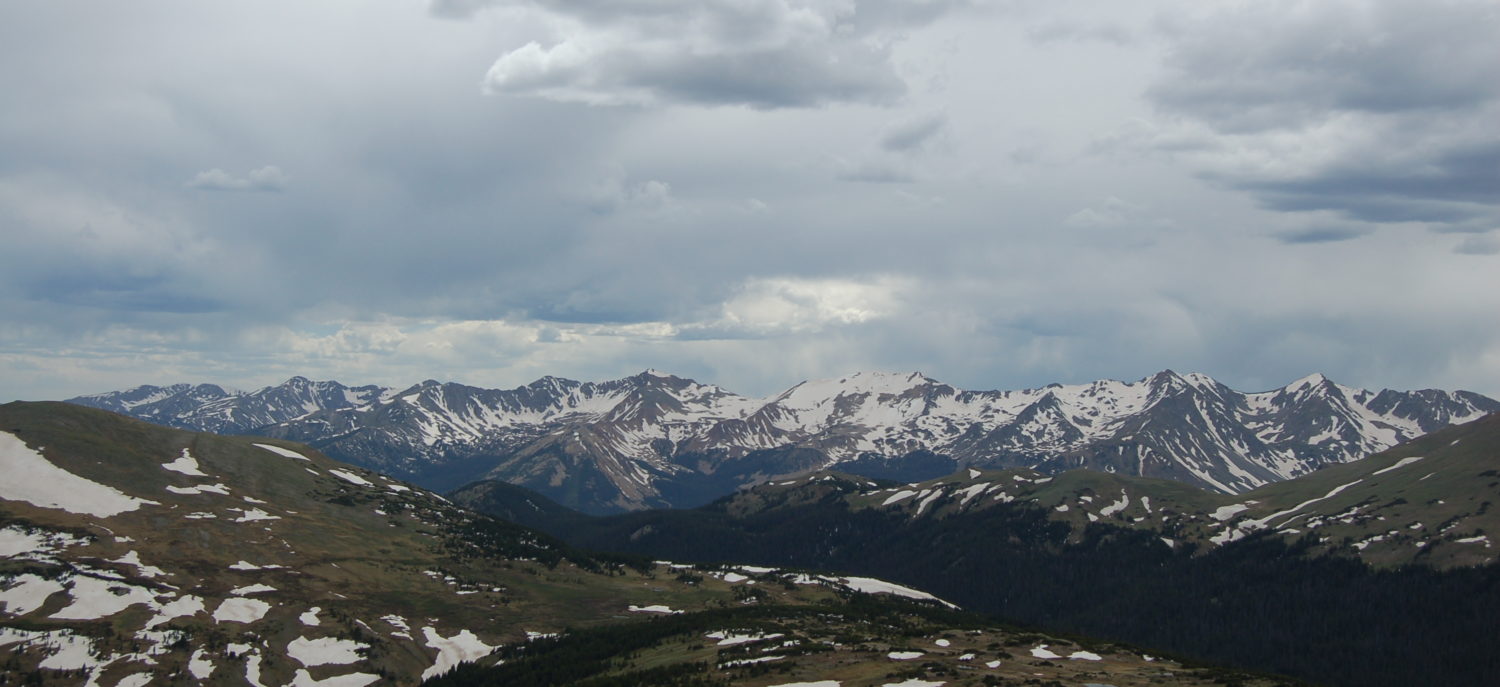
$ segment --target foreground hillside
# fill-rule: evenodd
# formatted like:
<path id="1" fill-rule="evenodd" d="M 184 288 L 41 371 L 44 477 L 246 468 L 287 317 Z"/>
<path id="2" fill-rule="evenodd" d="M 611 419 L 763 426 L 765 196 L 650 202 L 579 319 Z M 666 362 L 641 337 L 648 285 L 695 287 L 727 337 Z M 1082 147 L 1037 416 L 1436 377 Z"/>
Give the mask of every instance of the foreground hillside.
<path id="1" fill-rule="evenodd" d="M 998 628 L 974 619 L 932 614 L 946 604 L 922 592 L 873 579 L 741 567 L 696 569 L 686 565 L 588 554 L 535 531 L 461 509 L 435 494 L 324 457 L 302 445 L 244 437 L 226 437 L 168 429 L 76 405 L 14 402 L 0 408 L 0 683 L 143 687 L 147 684 L 358 687 L 375 684 L 414 685 L 475 661 L 448 683 L 479 684 L 496 668 L 503 684 L 557 684 L 558 669 L 592 684 L 667 684 L 681 676 L 702 684 L 767 685 L 773 675 L 799 676 L 856 687 L 891 684 L 991 684 L 1025 675 L 1028 680 L 1106 679 L 1115 684 L 1207 684 L 1231 674 L 1193 667 L 1125 647 Z"/>
<path id="2" fill-rule="evenodd" d="M 1206 376 L 1163 371 L 1133 382 L 1109 380 L 1004 391 L 966 391 L 921 375 L 863 372 L 836 379 L 806 381 L 768 398 L 748 398 L 709 384 L 649 370 L 633 377 L 597 383 L 548 377 L 505 391 L 429 381 L 403 389 L 315 382 L 299 377 L 249 393 L 207 385 L 150 386 L 70 399 L 74 402 L 185 429 L 275 437 L 307 443 L 333 457 L 444 490 L 484 477 L 526 486 L 570 507 L 593 513 L 701 505 L 750 485 L 827 469 L 906 482 L 940 477 L 963 467 L 985 469 L 1030 468 L 1053 474 L 1075 468 L 1180 481 L 1223 493 L 1237 493 L 1312 472 L 1325 465 L 1352 461 L 1438 429 L 1500 410 L 1500 402 L 1468 391 L 1363 391 L 1314 374 L 1277 389 L 1245 394 Z"/>
<path id="3" fill-rule="evenodd" d="M 459 509 L 435 495 L 326 458 L 297 445 L 169 430 L 97 411 L 60 404 L 9 404 L 0 408 L 0 451 L 7 475 L 0 487 L 0 639 L 7 675 L 31 672 L 61 680 L 88 670 L 97 685 L 138 684 L 161 678 L 229 684 L 366 684 L 382 679 L 406 685 L 487 653 L 497 645 L 575 625 L 642 615 L 633 608 L 703 609 L 734 603 L 732 585 L 717 581 L 691 585 L 574 551 L 547 536 Z M 816 599 L 822 591 L 799 587 L 795 594 Z"/>
<path id="4" fill-rule="evenodd" d="M 1440 431 L 1386 453 L 1239 495 L 1218 494 L 1175 483 L 1076 470 L 1052 477 L 1033 471 L 966 471 L 936 480 L 904 485 L 830 473 L 765 484 L 695 511 L 655 511 L 592 519 L 533 509 L 532 525 L 553 529 L 575 544 L 687 560 L 742 560 L 770 566 L 808 566 L 876 576 L 930 590 L 967 608 L 1034 625 L 1148 645 L 1330 684 L 1474 684 L 1495 681 L 1500 664 L 1500 573 L 1486 533 L 1500 526 L 1492 509 L 1500 464 L 1500 416 Z M 541 497 L 479 484 L 451 496 L 480 509 L 505 500 L 516 513 Z"/>

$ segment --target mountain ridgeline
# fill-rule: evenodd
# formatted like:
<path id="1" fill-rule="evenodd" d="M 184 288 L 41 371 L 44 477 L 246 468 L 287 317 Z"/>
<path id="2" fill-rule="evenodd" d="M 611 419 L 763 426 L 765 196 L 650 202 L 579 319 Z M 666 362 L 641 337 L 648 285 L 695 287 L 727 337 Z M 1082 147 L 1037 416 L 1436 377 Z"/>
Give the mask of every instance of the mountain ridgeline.
<path id="1" fill-rule="evenodd" d="M 449 496 L 478 510 L 503 511 L 578 545 L 681 561 L 726 561 L 874 576 L 922 588 L 971 610 L 992 613 L 1008 621 L 1148 646 L 1332 685 L 1490 684 L 1500 672 L 1500 557 L 1491 538 L 1500 527 L 1500 414 L 1429 434 L 1374 456 L 1236 495 L 1215 493 L 1179 483 L 1079 470 L 1052 476 L 1028 469 L 968 470 L 910 485 L 828 472 L 763 484 L 691 511 L 648 511 L 596 518 L 566 512 L 519 488 L 474 484 Z"/>
<path id="2" fill-rule="evenodd" d="M 1174 480 L 1233 494 L 1312 472 L 1325 465 L 1352 461 L 1434 430 L 1500 410 L 1500 402 L 1468 391 L 1364 391 L 1314 375 L 1266 392 L 1239 393 L 1202 374 L 1159 373 L 1135 382 L 1104 381 L 1012 391 L 964 391 L 917 374 L 858 373 L 840 379 L 804 382 L 769 398 L 749 398 L 691 380 L 649 371 L 628 378 L 589 384 L 549 376 L 517 389 L 495 390 L 430 380 L 403 390 L 297 379 L 248 393 L 210 385 L 149 386 L 69 400 L 178 428 L 229 434 L 251 434 L 306 443 L 335 458 L 438 489 L 450 489 L 484 477 L 530 487 L 569 507 L 592 513 L 700 505 L 745 486 L 826 469 L 903 481 L 933 478 L 963 467 L 990 469 L 1025 467 L 1052 474 L 1075 468 Z"/>

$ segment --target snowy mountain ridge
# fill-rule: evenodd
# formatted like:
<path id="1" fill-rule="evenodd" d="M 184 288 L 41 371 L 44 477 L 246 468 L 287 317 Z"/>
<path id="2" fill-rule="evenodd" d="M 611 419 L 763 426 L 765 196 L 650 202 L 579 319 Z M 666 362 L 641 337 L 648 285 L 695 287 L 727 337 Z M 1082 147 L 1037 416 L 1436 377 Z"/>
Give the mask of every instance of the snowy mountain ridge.
<path id="1" fill-rule="evenodd" d="M 1175 479 L 1232 494 L 1304 474 L 1327 464 L 1355 460 L 1442 427 L 1500 411 L 1500 402 L 1472 392 L 1365 390 L 1337 384 L 1318 373 L 1276 389 L 1246 394 L 1199 373 L 1181 375 L 1167 370 L 1131 383 L 1113 380 L 1008 391 L 964 391 L 917 373 L 860 372 L 836 379 L 805 381 L 769 398 L 748 398 L 708 384 L 649 370 L 631 377 L 598 383 L 546 377 L 516 389 L 495 390 L 429 380 L 402 390 L 293 378 L 283 384 L 245 393 L 210 385 L 150 386 L 71 399 L 74 403 L 107 409 L 161 424 L 220 433 L 249 433 L 306 442 L 335 457 L 440 488 L 483 476 L 526 485 L 584 510 L 605 511 L 665 505 L 690 505 L 767 479 L 832 467 L 875 476 L 928 479 L 963 465 L 988 468 L 1029 467 L 1052 473 L 1083 466 L 1109 472 Z"/>

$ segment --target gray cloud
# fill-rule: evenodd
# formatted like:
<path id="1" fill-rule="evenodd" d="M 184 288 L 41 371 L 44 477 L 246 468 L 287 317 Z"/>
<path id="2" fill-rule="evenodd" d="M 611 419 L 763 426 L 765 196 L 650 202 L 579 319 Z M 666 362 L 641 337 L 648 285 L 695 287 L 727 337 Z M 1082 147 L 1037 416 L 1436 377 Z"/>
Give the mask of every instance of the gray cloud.
<path id="1" fill-rule="evenodd" d="M 1322 3 L 1271 2 L 1237 6 L 1184 21 L 1167 20 L 1161 25 L 1172 42 L 1167 78 L 1153 86 L 1149 95 L 1159 106 L 1209 122 L 1214 128 L 1228 132 L 1291 128 L 1323 120 L 1340 112 L 1394 113 L 1424 111 L 1434 114 L 1480 107 L 1500 96 L 1500 86 L 1492 77 L 1500 67 L 1500 55 L 1490 48 L 1499 22 L 1491 4 L 1481 0 L 1385 1 L 1348 0 Z"/>
<path id="2" fill-rule="evenodd" d="M 484 77 L 487 92 L 598 105 L 644 105 L 678 103 L 713 106 L 740 105 L 761 109 L 816 107 L 834 103 L 890 104 L 907 92 L 891 59 L 891 45 L 901 31 L 925 24 L 967 2 L 939 0 L 917 3 L 886 2 L 839 5 L 816 2 L 774 0 L 665 3 L 648 0 L 532 5 L 497 0 L 488 3 L 466 0 L 434 2 L 433 13 L 454 17 L 470 16 L 484 7 L 527 8 L 559 27 L 551 41 L 531 41 L 503 53 Z"/>
<path id="3" fill-rule="evenodd" d="M 1373 230 L 1367 227 L 1347 226 L 1315 226 L 1277 232 L 1274 236 L 1283 243 L 1292 244 L 1319 243 L 1328 243 L 1352 240 L 1370 234 Z"/>
<path id="4" fill-rule="evenodd" d="M 1500 215 L 1500 132 L 1492 124 L 1500 114 L 1500 52 L 1492 49 L 1500 19 L 1489 2 L 1453 0 L 1437 3 L 1403 0 L 1399 2 L 1262 3 L 1206 12 L 1192 20 L 1162 23 L 1171 48 L 1166 71 L 1147 93 L 1161 111 L 1203 128 L 1211 139 L 1189 133 L 1175 141 L 1199 139 L 1196 155 L 1204 177 L 1253 194 L 1269 208 L 1284 211 L 1333 210 L 1362 221 L 1447 223 Z"/>
<path id="5" fill-rule="evenodd" d="M 1061 19 L 1047 22 L 1027 30 L 1027 36 L 1031 41 L 1045 45 L 1060 43 L 1091 41 L 1124 46 L 1134 43 L 1136 39 L 1133 31 L 1126 27 L 1114 24 L 1093 23 Z"/>
<path id="6" fill-rule="evenodd" d="M 882 148 L 891 152 L 907 152 L 919 150 L 927 146 L 944 132 L 947 125 L 947 119 L 945 115 L 938 113 L 915 117 L 891 125 L 882 133 L 880 143 Z"/>
<path id="7" fill-rule="evenodd" d="M 1484 256 L 1500 254 L 1500 238 L 1492 235 L 1468 236 L 1453 250 L 1458 253 L 1468 255 L 1480 255 Z"/>

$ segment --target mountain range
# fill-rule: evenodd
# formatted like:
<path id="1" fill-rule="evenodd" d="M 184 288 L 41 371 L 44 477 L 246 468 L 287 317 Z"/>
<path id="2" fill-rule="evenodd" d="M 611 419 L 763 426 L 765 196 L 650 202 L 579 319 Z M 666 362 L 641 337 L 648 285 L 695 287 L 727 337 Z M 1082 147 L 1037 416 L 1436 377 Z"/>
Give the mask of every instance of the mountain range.
<path id="1" fill-rule="evenodd" d="M 1010 391 L 965 391 L 915 373 L 859 373 L 836 379 L 803 382 L 767 398 L 748 398 L 708 384 L 649 370 L 627 378 L 597 383 L 547 377 L 508 391 L 428 381 L 403 389 L 293 378 L 282 384 L 244 393 L 209 384 L 153 386 L 73 398 L 69 402 L 118 412 L 155 423 L 196 431 L 257 435 L 307 443 L 330 456 L 441 490 L 479 479 L 498 479 L 534 489 L 563 504 L 591 513 L 699 505 L 743 487 L 825 469 L 908 482 L 941 476 L 962 466 L 983 469 L 1026 467 L 1051 475 L 1075 468 L 1174 480 L 1232 495 L 1363 457 L 1432 431 L 1500 410 L 1500 401 L 1467 391 L 1370 391 L 1341 385 L 1315 374 L 1270 391 L 1237 392 L 1205 375 L 1164 371 L 1131 383 L 1111 380 Z"/>
<path id="2" fill-rule="evenodd" d="M 1268 687 L 1285 681 L 1190 665 L 1136 648 L 1006 627 L 977 615 L 960 613 L 926 592 L 872 578 L 751 566 L 701 566 L 587 553 L 540 532 L 460 508 L 432 492 L 329 458 L 306 446 L 274 439 L 223 436 L 172 429 L 73 404 L 16 402 L 0 409 L 0 684 L 123 687 L 202 685 L 317 687 L 436 684 L 575 685 L 902 685 L 1119 682 L 1184 685 L 1239 684 Z"/>

